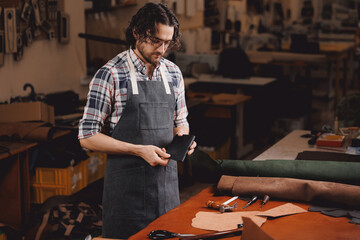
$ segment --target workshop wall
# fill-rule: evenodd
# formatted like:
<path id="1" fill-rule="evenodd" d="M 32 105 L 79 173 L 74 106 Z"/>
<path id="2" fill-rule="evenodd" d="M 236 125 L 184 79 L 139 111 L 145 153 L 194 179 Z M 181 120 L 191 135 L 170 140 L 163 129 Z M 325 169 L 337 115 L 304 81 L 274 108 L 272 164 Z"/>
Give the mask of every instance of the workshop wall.
<path id="1" fill-rule="evenodd" d="M 80 79 L 86 76 L 86 55 L 85 40 L 78 37 L 78 33 L 85 32 L 84 4 L 83 0 L 64 0 L 64 10 L 70 17 L 70 40 L 68 44 L 61 44 L 56 40 L 51 40 L 44 39 L 33 41 L 29 47 L 25 47 L 23 57 L 21 61 L 15 62 L 12 54 L 5 54 L 4 64 L 0 69 L 0 101 L 9 101 L 10 97 L 21 96 L 25 96 L 29 93 L 22 90 L 25 83 L 31 83 L 34 87 L 36 93 L 48 93 L 60 91 L 72 90 L 80 94 L 80 98 L 85 98 L 88 90 L 88 86 L 81 86 Z"/>
<path id="2" fill-rule="evenodd" d="M 110 8 L 109 10 L 100 12 L 89 12 L 85 14 L 86 22 L 86 33 L 99 36 L 114 38 L 125 40 L 125 30 L 128 26 L 132 16 L 150 0 L 133 0 L 128 3 L 134 3 L 127 6 L 116 8 Z M 95 71 L 100 67 L 119 53 L 127 49 L 127 46 L 88 40 L 87 43 L 87 51 L 88 69 L 90 73 Z M 203 11 L 199 10 L 195 5 L 194 10 L 190 13 L 185 10 L 189 7 L 193 7 L 190 5 L 199 2 L 192 0 L 184 2 L 183 3 L 184 12 L 177 14 L 178 19 L 180 24 L 181 32 L 184 32 L 184 30 L 195 29 L 203 26 Z M 172 8 L 173 1 L 169 0 L 163 1 L 152 1 L 155 2 L 164 2 Z"/>

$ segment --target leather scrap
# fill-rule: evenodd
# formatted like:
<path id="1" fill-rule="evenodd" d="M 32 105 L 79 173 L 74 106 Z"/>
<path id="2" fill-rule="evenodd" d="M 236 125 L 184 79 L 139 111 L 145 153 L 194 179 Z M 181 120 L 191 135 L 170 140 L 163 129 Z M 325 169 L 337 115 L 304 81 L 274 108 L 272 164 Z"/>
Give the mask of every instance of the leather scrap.
<path id="1" fill-rule="evenodd" d="M 325 215 L 332 217 L 347 217 L 351 219 L 351 221 L 349 221 L 349 223 L 360 224 L 360 211 L 356 210 L 348 209 L 334 208 L 330 207 L 312 206 L 307 209 L 312 212 L 320 212 Z"/>
<path id="2" fill-rule="evenodd" d="M 241 240 L 274 240 L 274 238 L 273 238 L 261 229 L 258 225 L 253 222 L 251 218 L 245 217 L 243 217 L 243 221 L 244 223 L 242 235 Z"/>
<path id="3" fill-rule="evenodd" d="M 259 196 L 268 195 L 273 198 L 277 198 L 296 201 L 301 201 L 308 202 L 318 200 L 329 202 L 331 202 L 356 208 L 360 208 L 360 187 L 358 186 L 331 182 L 296 179 L 288 178 L 266 177 L 238 177 L 223 175 L 220 180 L 217 186 L 218 190 L 224 193 L 235 195 L 248 195 L 250 196 L 255 195 Z"/>
<path id="4" fill-rule="evenodd" d="M 257 214 L 257 216 L 258 216 L 277 217 L 290 215 L 307 212 L 308 211 L 291 203 L 287 203 L 282 205 Z"/>
<path id="5" fill-rule="evenodd" d="M 206 230 L 221 231 L 225 231 L 229 230 L 236 229 L 238 225 L 243 223 L 242 217 L 246 216 L 252 219 L 256 224 L 260 226 L 265 223 L 267 218 L 262 216 L 255 216 L 261 212 L 257 211 L 230 212 L 223 213 L 217 212 L 213 212 L 199 211 L 192 220 L 192 227 L 198 228 Z"/>

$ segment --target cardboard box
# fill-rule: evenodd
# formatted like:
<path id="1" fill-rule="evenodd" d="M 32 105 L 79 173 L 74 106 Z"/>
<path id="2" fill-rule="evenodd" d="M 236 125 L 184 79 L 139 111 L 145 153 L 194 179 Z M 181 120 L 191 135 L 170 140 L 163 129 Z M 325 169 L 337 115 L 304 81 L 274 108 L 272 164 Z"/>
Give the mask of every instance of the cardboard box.
<path id="1" fill-rule="evenodd" d="M 0 122 L 11 122 L 34 121 L 41 121 L 48 122 L 53 124 L 55 123 L 54 118 L 54 110 L 53 106 L 48 105 L 42 102 L 29 102 L 25 103 L 0 104 Z"/>
<path id="2" fill-rule="evenodd" d="M 35 173 L 31 175 L 30 181 L 31 187 L 31 202 L 40 204 L 44 202 L 47 198 L 57 195 L 71 195 L 79 191 L 87 186 L 86 179 L 86 169 L 85 161 L 82 161 L 74 166 L 70 166 L 66 168 L 49 168 L 41 167 L 35 169 Z"/>
<path id="3" fill-rule="evenodd" d="M 325 133 L 325 134 L 320 135 L 317 140 L 316 143 L 317 146 L 322 146 L 337 147 L 341 147 L 343 144 L 345 137 L 340 135 L 332 134 Z"/>

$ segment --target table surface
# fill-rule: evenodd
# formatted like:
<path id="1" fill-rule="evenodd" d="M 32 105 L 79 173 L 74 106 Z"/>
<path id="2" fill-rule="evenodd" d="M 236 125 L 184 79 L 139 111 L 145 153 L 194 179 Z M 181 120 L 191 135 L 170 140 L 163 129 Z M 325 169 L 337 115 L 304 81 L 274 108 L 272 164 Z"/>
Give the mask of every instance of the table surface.
<path id="1" fill-rule="evenodd" d="M 309 138 L 300 137 L 305 134 L 309 134 L 311 132 L 308 130 L 294 130 L 282 139 L 268 149 L 264 152 L 252 160 L 267 160 L 271 159 L 282 160 L 295 160 L 298 154 L 299 153 L 305 151 L 324 151 L 328 152 L 331 151 L 340 152 L 344 152 L 344 148 L 329 148 L 323 147 L 325 148 L 317 147 L 316 145 L 312 146 L 308 144 Z M 335 150 L 338 149 L 338 151 Z"/>
<path id="2" fill-rule="evenodd" d="M 14 155 L 27 150 L 37 145 L 37 143 L 35 142 L 30 142 L 22 141 L 24 142 L 6 141 L 0 141 L 0 146 L 9 149 L 9 150 L 11 154 L 5 152 L 1 152 L 0 155 L 0 160 L 4 159 L 12 155 Z"/>
<path id="3" fill-rule="evenodd" d="M 353 42 L 343 42 L 339 41 L 337 42 L 319 42 L 320 53 L 341 53 L 349 50 L 355 47 L 355 43 Z M 290 42 L 287 42 L 282 44 L 282 49 L 287 50 L 291 49 L 290 48 Z"/>
<path id="4" fill-rule="evenodd" d="M 262 225 L 262 229 L 276 240 L 288 239 L 297 240 L 311 240 L 328 239 L 326 240 L 337 239 L 360 239 L 360 225 L 357 225 L 348 223 L 349 219 L 344 217 L 335 218 L 327 216 L 317 212 L 309 212 L 305 213 L 275 218 L 269 219 Z M 229 196 L 214 196 L 215 187 L 208 187 L 182 204 L 157 219 L 151 223 L 144 229 L 129 238 L 134 240 L 139 239 L 148 239 L 147 236 L 152 230 L 166 230 L 178 233 L 202 234 L 213 232 L 192 227 L 191 222 L 197 212 L 202 211 L 209 211 L 213 212 L 217 210 L 212 210 L 205 207 L 205 203 L 209 200 L 223 202 L 229 199 Z M 260 200 L 244 210 L 240 207 L 247 203 L 243 200 L 237 199 L 238 206 L 240 206 L 237 211 L 257 211 L 260 205 Z M 281 201 L 274 201 L 270 200 L 262 209 L 262 212 L 286 203 Z M 293 203 L 298 206 L 307 209 L 310 205 L 303 203 Z M 225 238 L 228 239 L 239 239 L 239 236 Z"/>
<path id="5" fill-rule="evenodd" d="M 198 79 L 199 82 L 220 83 L 226 84 L 243 85 L 256 85 L 263 86 L 275 81 L 277 79 L 275 78 L 253 77 L 251 77 L 247 79 L 241 79 L 225 78 L 220 75 L 210 74 L 200 74 L 199 78 Z"/>

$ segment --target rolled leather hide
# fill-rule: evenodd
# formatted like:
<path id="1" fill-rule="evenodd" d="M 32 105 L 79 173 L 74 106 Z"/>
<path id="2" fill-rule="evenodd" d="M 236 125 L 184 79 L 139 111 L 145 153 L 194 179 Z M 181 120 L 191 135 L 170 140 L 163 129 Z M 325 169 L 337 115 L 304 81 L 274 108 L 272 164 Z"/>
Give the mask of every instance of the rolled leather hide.
<path id="1" fill-rule="evenodd" d="M 295 201 L 305 201 L 303 202 L 318 201 L 346 205 L 355 208 L 360 208 L 360 187 L 358 186 L 344 184 L 331 182 L 308 180 L 287 178 L 269 177 L 239 177 L 223 175 L 220 180 L 217 186 L 218 190 L 224 193 L 235 195 L 251 196 L 255 195 L 260 196 L 268 195 L 272 198 L 277 198 Z"/>
<path id="2" fill-rule="evenodd" d="M 292 178 L 312 180 L 321 181 L 325 181 L 343 183 L 347 184 L 360 185 L 360 162 L 348 162 L 326 161 L 298 160 L 276 160 L 254 161 L 225 160 L 221 162 L 221 171 L 222 175 L 241 176 L 277 177 L 286 178 Z"/>

